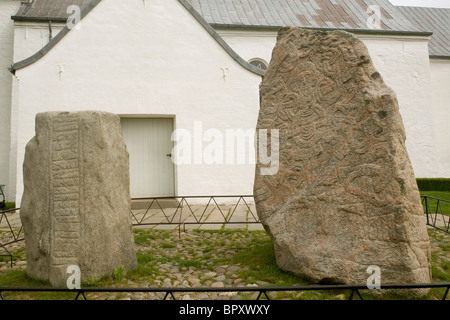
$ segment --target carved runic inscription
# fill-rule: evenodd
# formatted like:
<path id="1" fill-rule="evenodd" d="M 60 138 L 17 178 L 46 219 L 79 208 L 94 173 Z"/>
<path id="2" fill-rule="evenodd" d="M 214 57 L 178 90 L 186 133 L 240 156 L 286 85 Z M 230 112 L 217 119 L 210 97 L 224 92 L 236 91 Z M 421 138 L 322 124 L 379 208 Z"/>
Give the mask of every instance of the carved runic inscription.
<path id="1" fill-rule="evenodd" d="M 51 140 L 51 193 L 54 195 L 51 198 L 52 222 L 53 226 L 52 231 L 52 258 L 51 262 L 53 267 L 63 266 L 77 263 L 77 253 L 80 237 L 80 179 L 79 120 L 76 115 L 67 115 L 67 116 L 54 119 L 52 129 L 53 132 Z"/>
<path id="2" fill-rule="evenodd" d="M 24 193 L 21 204 L 21 219 L 25 232 L 27 264 L 27 274 L 34 278 L 48 281 L 55 287 L 73 286 L 73 275 L 80 280 L 98 278 L 109 275 L 115 269 L 122 267 L 127 271 L 136 269 L 137 263 L 129 211 L 131 203 L 129 191 L 129 156 L 121 132 L 119 116 L 110 113 L 97 111 L 84 111 L 76 112 L 56 111 L 36 114 L 36 134 L 26 146 L 23 168 L 24 176 Z"/>

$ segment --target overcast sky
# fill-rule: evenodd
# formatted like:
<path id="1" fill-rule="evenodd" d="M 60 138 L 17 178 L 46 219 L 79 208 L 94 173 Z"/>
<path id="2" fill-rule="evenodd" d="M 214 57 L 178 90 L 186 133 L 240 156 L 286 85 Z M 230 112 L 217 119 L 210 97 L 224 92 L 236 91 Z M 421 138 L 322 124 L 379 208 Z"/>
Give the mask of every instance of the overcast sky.
<path id="1" fill-rule="evenodd" d="M 396 5 L 407 6 L 412 6 L 431 7 L 446 8 L 450 8 L 450 0 L 389 0 L 392 4 Z"/>

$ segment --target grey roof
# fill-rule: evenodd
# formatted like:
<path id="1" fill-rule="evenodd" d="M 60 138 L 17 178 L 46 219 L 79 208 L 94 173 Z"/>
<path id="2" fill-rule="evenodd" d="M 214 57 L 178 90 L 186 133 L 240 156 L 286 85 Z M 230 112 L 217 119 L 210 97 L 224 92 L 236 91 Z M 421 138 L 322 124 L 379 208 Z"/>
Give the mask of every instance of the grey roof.
<path id="1" fill-rule="evenodd" d="M 72 15 L 72 12 L 67 12 L 68 7 L 72 5 L 77 5 L 82 10 L 86 8 L 93 0 L 34 0 L 31 2 L 25 1 L 21 3 L 21 5 L 18 11 L 11 19 L 18 20 L 29 20 L 40 21 L 44 20 L 61 21 L 66 21 L 68 17 Z"/>
<path id="2" fill-rule="evenodd" d="M 369 6 L 376 4 L 381 7 L 381 30 L 386 31 L 409 32 L 426 31 L 410 22 L 401 12 L 387 0 L 186 0 L 208 23 L 214 26 L 248 26 L 271 27 L 296 26 L 301 27 L 362 30 L 368 30 L 367 21 L 370 15 Z M 93 0 L 34 0 L 30 2 L 23 2 L 18 12 L 12 18 L 16 20 L 65 20 L 70 16 L 66 9 L 71 5 L 78 5 L 83 9 Z"/>
<path id="3" fill-rule="evenodd" d="M 243 27 L 278 27 L 291 26 L 317 28 L 363 30 L 370 30 L 367 22 L 372 13 L 368 6 L 379 5 L 381 12 L 381 27 L 382 31 L 411 32 L 424 31 L 423 28 L 418 28 L 412 23 L 394 6 L 387 0 L 187 0 L 203 16 L 206 21 L 214 26 Z"/>
<path id="4" fill-rule="evenodd" d="M 450 57 L 450 9 L 440 8 L 407 7 L 398 7 L 403 14 L 419 28 L 433 30 L 433 34 L 430 40 L 429 48 L 431 57 Z"/>
<path id="5" fill-rule="evenodd" d="M 265 71 L 249 63 L 240 57 L 218 34 L 186 0 L 178 0 L 186 9 L 204 28 L 233 59 L 244 68 L 258 75 L 263 76 Z M 70 28 L 66 25 L 57 35 L 40 50 L 30 57 L 21 61 L 12 64 L 8 71 L 14 74 L 18 70 L 26 67 L 41 59 L 45 55 L 70 32 Z M 103 0 L 89 0 L 88 4 L 81 7 L 81 18 L 82 19 Z M 57 2 L 51 0 L 35 0 L 36 4 L 39 2 L 42 12 L 47 12 L 43 9 L 46 1 L 48 5 L 51 1 L 54 6 L 55 13 Z M 25 11 L 26 8 L 37 10 L 37 6 L 33 9 L 30 4 L 28 5 L 22 5 L 19 10 L 22 14 L 29 14 L 29 11 Z M 36 19 L 41 21 L 49 18 L 49 16 L 45 17 L 44 13 L 41 17 L 33 17 L 32 15 L 28 15 L 27 18 L 21 18 L 27 20 L 32 20 Z M 59 19 L 68 19 L 60 12 L 67 11 L 68 2 L 64 2 L 64 6 L 61 6 L 59 11 L 61 15 Z M 20 17 L 14 16 L 13 19 L 20 20 Z M 45 7 L 50 9 L 53 7 L 51 6 Z M 82 4 L 87 2 L 83 0 Z M 70 2 L 70 4 L 74 4 L 74 2 Z"/>
<path id="6" fill-rule="evenodd" d="M 394 6 L 387 0 L 179 0 L 194 15 L 198 14 L 197 20 L 205 21 L 217 29 L 222 27 L 233 28 L 270 28 L 274 29 L 285 26 L 293 26 L 315 28 L 345 29 L 357 32 L 391 32 L 425 34 L 429 35 L 434 33 L 430 41 L 430 56 L 435 57 L 450 57 L 450 9 L 442 9 Z M 31 20 L 40 21 L 44 20 L 65 21 L 70 15 L 66 9 L 71 5 L 78 5 L 82 10 L 98 0 L 34 0 L 30 3 L 24 1 L 17 12 L 12 18 L 16 20 Z M 368 7 L 375 4 L 381 7 L 381 30 L 370 30 L 367 26 L 367 19 L 369 18 Z"/>

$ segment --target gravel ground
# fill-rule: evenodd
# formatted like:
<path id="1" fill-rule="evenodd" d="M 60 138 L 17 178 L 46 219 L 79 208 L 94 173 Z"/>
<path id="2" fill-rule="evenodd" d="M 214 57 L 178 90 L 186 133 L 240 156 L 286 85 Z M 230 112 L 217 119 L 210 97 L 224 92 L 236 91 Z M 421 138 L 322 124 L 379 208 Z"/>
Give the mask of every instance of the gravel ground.
<path id="1" fill-rule="evenodd" d="M 244 287 L 278 285 L 242 275 L 250 271 L 250 266 L 243 262 L 237 262 L 234 258 L 244 250 L 261 245 L 261 243 L 269 243 L 270 239 L 264 231 L 255 231 L 237 230 L 225 232 L 209 231 L 189 231 L 179 234 L 177 230 L 173 231 L 161 230 L 135 230 L 135 239 L 139 265 L 139 269 L 124 276 L 104 280 L 90 279 L 93 284 L 102 287 L 175 287 L 183 288 L 198 287 Z M 430 229 L 430 237 L 432 241 L 433 265 L 444 273 L 449 275 L 448 267 L 450 263 L 449 251 L 450 247 L 450 235 Z M 211 293 L 187 293 L 175 293 L 176 299 L 193 300 L 211 299 L 215 300 L 224 299 L 228 300 L 249 299 L 255 299 L 258 293 L 243 293 L 233 292 Z M 0 259 L 0 275 L 12 270 L 26 270 L 24 241 L 7 246 L 8 250 L 14 254 L 14 260 L 12 269 L 6 258 Z M 88 299 L 136 300 L 149 299 L 160 299 L 164 298 L 164 293 L 89 293 Z M 299 292 L 277 297 L 277 293 L 271 293 L 271 298 L 298 298 L 303 294 Z M 2 233 L 0 238 L 5 244 L 9 239 L 7 233 Z M 345 295 L 335 295 L 339 299 L 346 299 Z M 0 255 L 5 253 L 1 250 Z"/>
<path id="2" fill-rule="evenodd" d="M 261 239 L 268 241 L 268 236 L 262 231 L 253 231 L 249 232 L 241 231 L 220 232 L 214 231 L 191 231 L 183 232 L 152 229 L 154 230 L 135 230 L 136 248 L 139 262 L 144 271 L 129 274 L 120 279 L 106 280 L 89 279 L 90 284 L 103 287 L 176 287 L 180 288 L 199 287 L 219 288 L 224 287 L 239 287 L 265 285 L 270 283 L 256 280 L 250 284 L 239 278 L 238 271 L 247 271 L 250 267 L 239 264 L 225 264 L 220 261 L 229 261 L 239 250 L 257 244 Z M 5 273 L 9 270 L 26 270 L 24 241 L 8 245 L 8 250 L 14 254 L 13 268 L 5 258 L 0 263 L 0 274 Z M 133 300 L 150 299 L 162 299 L 165 293 L 90 293 L 88 299 L 129 299 Z M 177 299 L 195 300 L 208 299 L 242 299 L 243 297 L 236 292 L 225 292 L 221 293 L 175 293 Z M 255 298 L 258 293 L 253 294 L 249 293 L 248 298 Z M 3 241 L 9 240 L 8 235 L 3 234 Z"/>
<path id="3" fill-rule="evenodd" d="M 154 272 L 151 276 L 147 277 L 144 282 L 130 280 L 126 281 L 127 286 L 146 286 L 187 288 L 192 287 L 209 287 L 213 288 L 257 286 L 270 285 L 266 282 L 256 280 L 248 283 L 239 277 L 241 271 L 249 271 L 249 266 L 229 263 L 232 259 L 241 249 L 256 245 L 260 241 L 264 242 L 269 240 L 265 232 L 257 231 L 250 232 L 238 231 L 223 232 L 203 231 L 187 231 L 178 235 L 178 231 L 172 232 L 156 230 L 152 230 L 151 237 L 143 241 L 138 240 L 140 233 L 136 233 L 138 258 L 146 267 L 153 268 Z M 177 299 L 193 300 L 212 299 L 243 299 L 237 292 L 224 292 L 222 293 L 178 293 Z M 149 294 L 134 294 L 131 299 L 160 299 L 164 294 Z M 255 299 L 256 293 L 248 296 Z M 151 260 L 145 263 L 149 255 Z"/>

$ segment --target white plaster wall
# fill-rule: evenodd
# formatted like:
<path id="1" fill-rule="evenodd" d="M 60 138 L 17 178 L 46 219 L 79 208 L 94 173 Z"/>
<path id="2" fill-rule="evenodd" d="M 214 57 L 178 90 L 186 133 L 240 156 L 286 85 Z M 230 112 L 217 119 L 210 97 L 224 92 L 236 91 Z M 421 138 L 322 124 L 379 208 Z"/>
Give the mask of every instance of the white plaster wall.
<path id="1" fill-rule="evenodd" d="M 265 60 L 268 64 L 271 60 L 273 48 L 276 45 L 277 31 L 240 31 L 218 30 L 219 35 L 245 60 L 248 61 L 254 58 L 259 58 Z"/>
<path id="2" fill-rule="evenodd" d="M 428 37 L 398 37 L 376 36 L 359 36 L 364 42 L 368 48 L 375 66 L 383 76 L 384 80 L 396 93 L 406 133 L 406 146 L 417 178 L 431 178 L 440 176 L 439 166 L 437 166 L 438 158 L 436 151 L 439 147 L 433 122 L 434 118 L 431 106 L 431 97 L 432 87 L 430 75 L 430 68 L 428 44 Z"/>
<path id="3" fill-rule="evenodd" d="M 44 47 L 50 41 L 50 27 L 48 22 L 39 22 L 17 21 L 13 22 L 10 17 L 12 14 L 7 18 L 11 25 L 14 24 L 11 34 L 13 41 L 12 41 L 14 50 L 11 51 L 13 55 L 9 64 L 20 61 L 29 57 Z M 19 82 L 18 78 L 9 74 L 12 79 L 12 87 L 9 88 L 12 98 L 10 102 L 10 142 L 9 165 L 8 184 L 7 189 L 9 198 L 13 201 L 17 200 L 16 195 L 16 187 L 21 185 L 23 181 L 17 181 L 17 170 L 22 170 L 22 163 L 17 163 L 18 142 L 19 118 L 18 108 Z M 52 23 L 51 27 L 52 33 L 53 38 L 61 31 L 64 26 L 62 23 Z"/>
<path id="4" fill-rule="evenodd" d="M 436 151 L 439 156 L 439 171 L 440 177 L 446 178 L 450 178 L 450 98 L 450 60 L 438 59 L 431 59 L 430 67 L 431 69 L 432 95 L 433 111 L 435 120 L 434 125 L 436 129 L 436 140 L 439 148 Z M 431 109 L 428 106 L 427 109 Z"/>
<path id="5" fill-rule="evenodd" d="M 203 128 L 255 128 L 259 106 L 259 87 L 261 77 L 245 69 L 235 62 L 177 0 L 154 0 L 145 2 L 141 0 L 103 0 L 82 22 L 80 30 L 73 30 L 45 56 L 35 63 L 16 72 L 19 82 L 19 97 L 16 109 L 18 121 L 16 172 L 17 189 L 16 198 L 19 204 L 23 192 L 22 173 L 25 146 L 34 135 L 34 121 L 36 113 L 54 110 L 99 110 L 128 115 L 161 115 L 176 116 L 175 128 L 192 130 L 194 121 L 203 121 Z M 193 165 L 178 165 L 176 169 L 177 195 L 251 194 L 253 187 L 254 165 L 233 166 L 227 165 Z M 229 68 L 225 78 L 221 69 Z M 64 73 L 60 72 L 60 65 L 64 65 Z"/>
<path id="6" fill-rule="evenodd" d="M 444 140 L 436 140 L 435 128 L 433 126 L 434 119 L 431 108 L 431 85 L 428 46 L 428 37 L 372 35 L 357 35 L 367 46 L 373 62 L 385 81 L 396 93 L 407 136 L 406 146 L 415 172 L 417 177 L 436 177 L 442 174 L 436 163 L 438 162 L 436 150 L 444 145 Z M 276 43 L 277 32 L 260 31 L 242 31 L 218 30 L 222 36 L 239 55 L 248 60 L 255 57 L 263 58 L 270 62 L 272 50 Z"/>
<path id="7" fill-rule="evenodd" d="M 50 36 L 50 27 L 48 23 L 44 22 L 30 22 L 18 21 L 14 23 L 14 60 L 15 62 L 23 60 L 31 56 L 45 46 L 49 42 Z M 53 38 L 61 31 L 65 24 L 57 23 L 52 23 L 51 26 L 52 31 L 51 34 Z"/>
<path id="8" fill-rule="evenodd" d="M 13 51 L 14 29 L 13 22 L 10 17 L 19 9 L 20 1 L 14 1 L 2 0 L 0 3 L 0 184 L 6 185 L 6 201 L 14 201 L 12 188 L 9 181 L 9 177 L 10 137 L 11 96 L 13 75 L 7 69 L 13 62 Z"/>
<path id="9" fill-rule="evenodd" d="M 17 179 L 17 170 L 21 170 L 22 163 L 17 163 L 18 142 L 19 118 L 19 110 L 18 106 L 19 92 L 19 82 L 17 77 L 13 76 L 12 83 L 12 92 L 10 128 L 10 134 L 9 173 L 9 186 L 6 188 L 9 193 L 11 201 L 17 201 L 16 193 L 18 180 Z M 16 206 L 20 203 L 16 202 Z"/>

